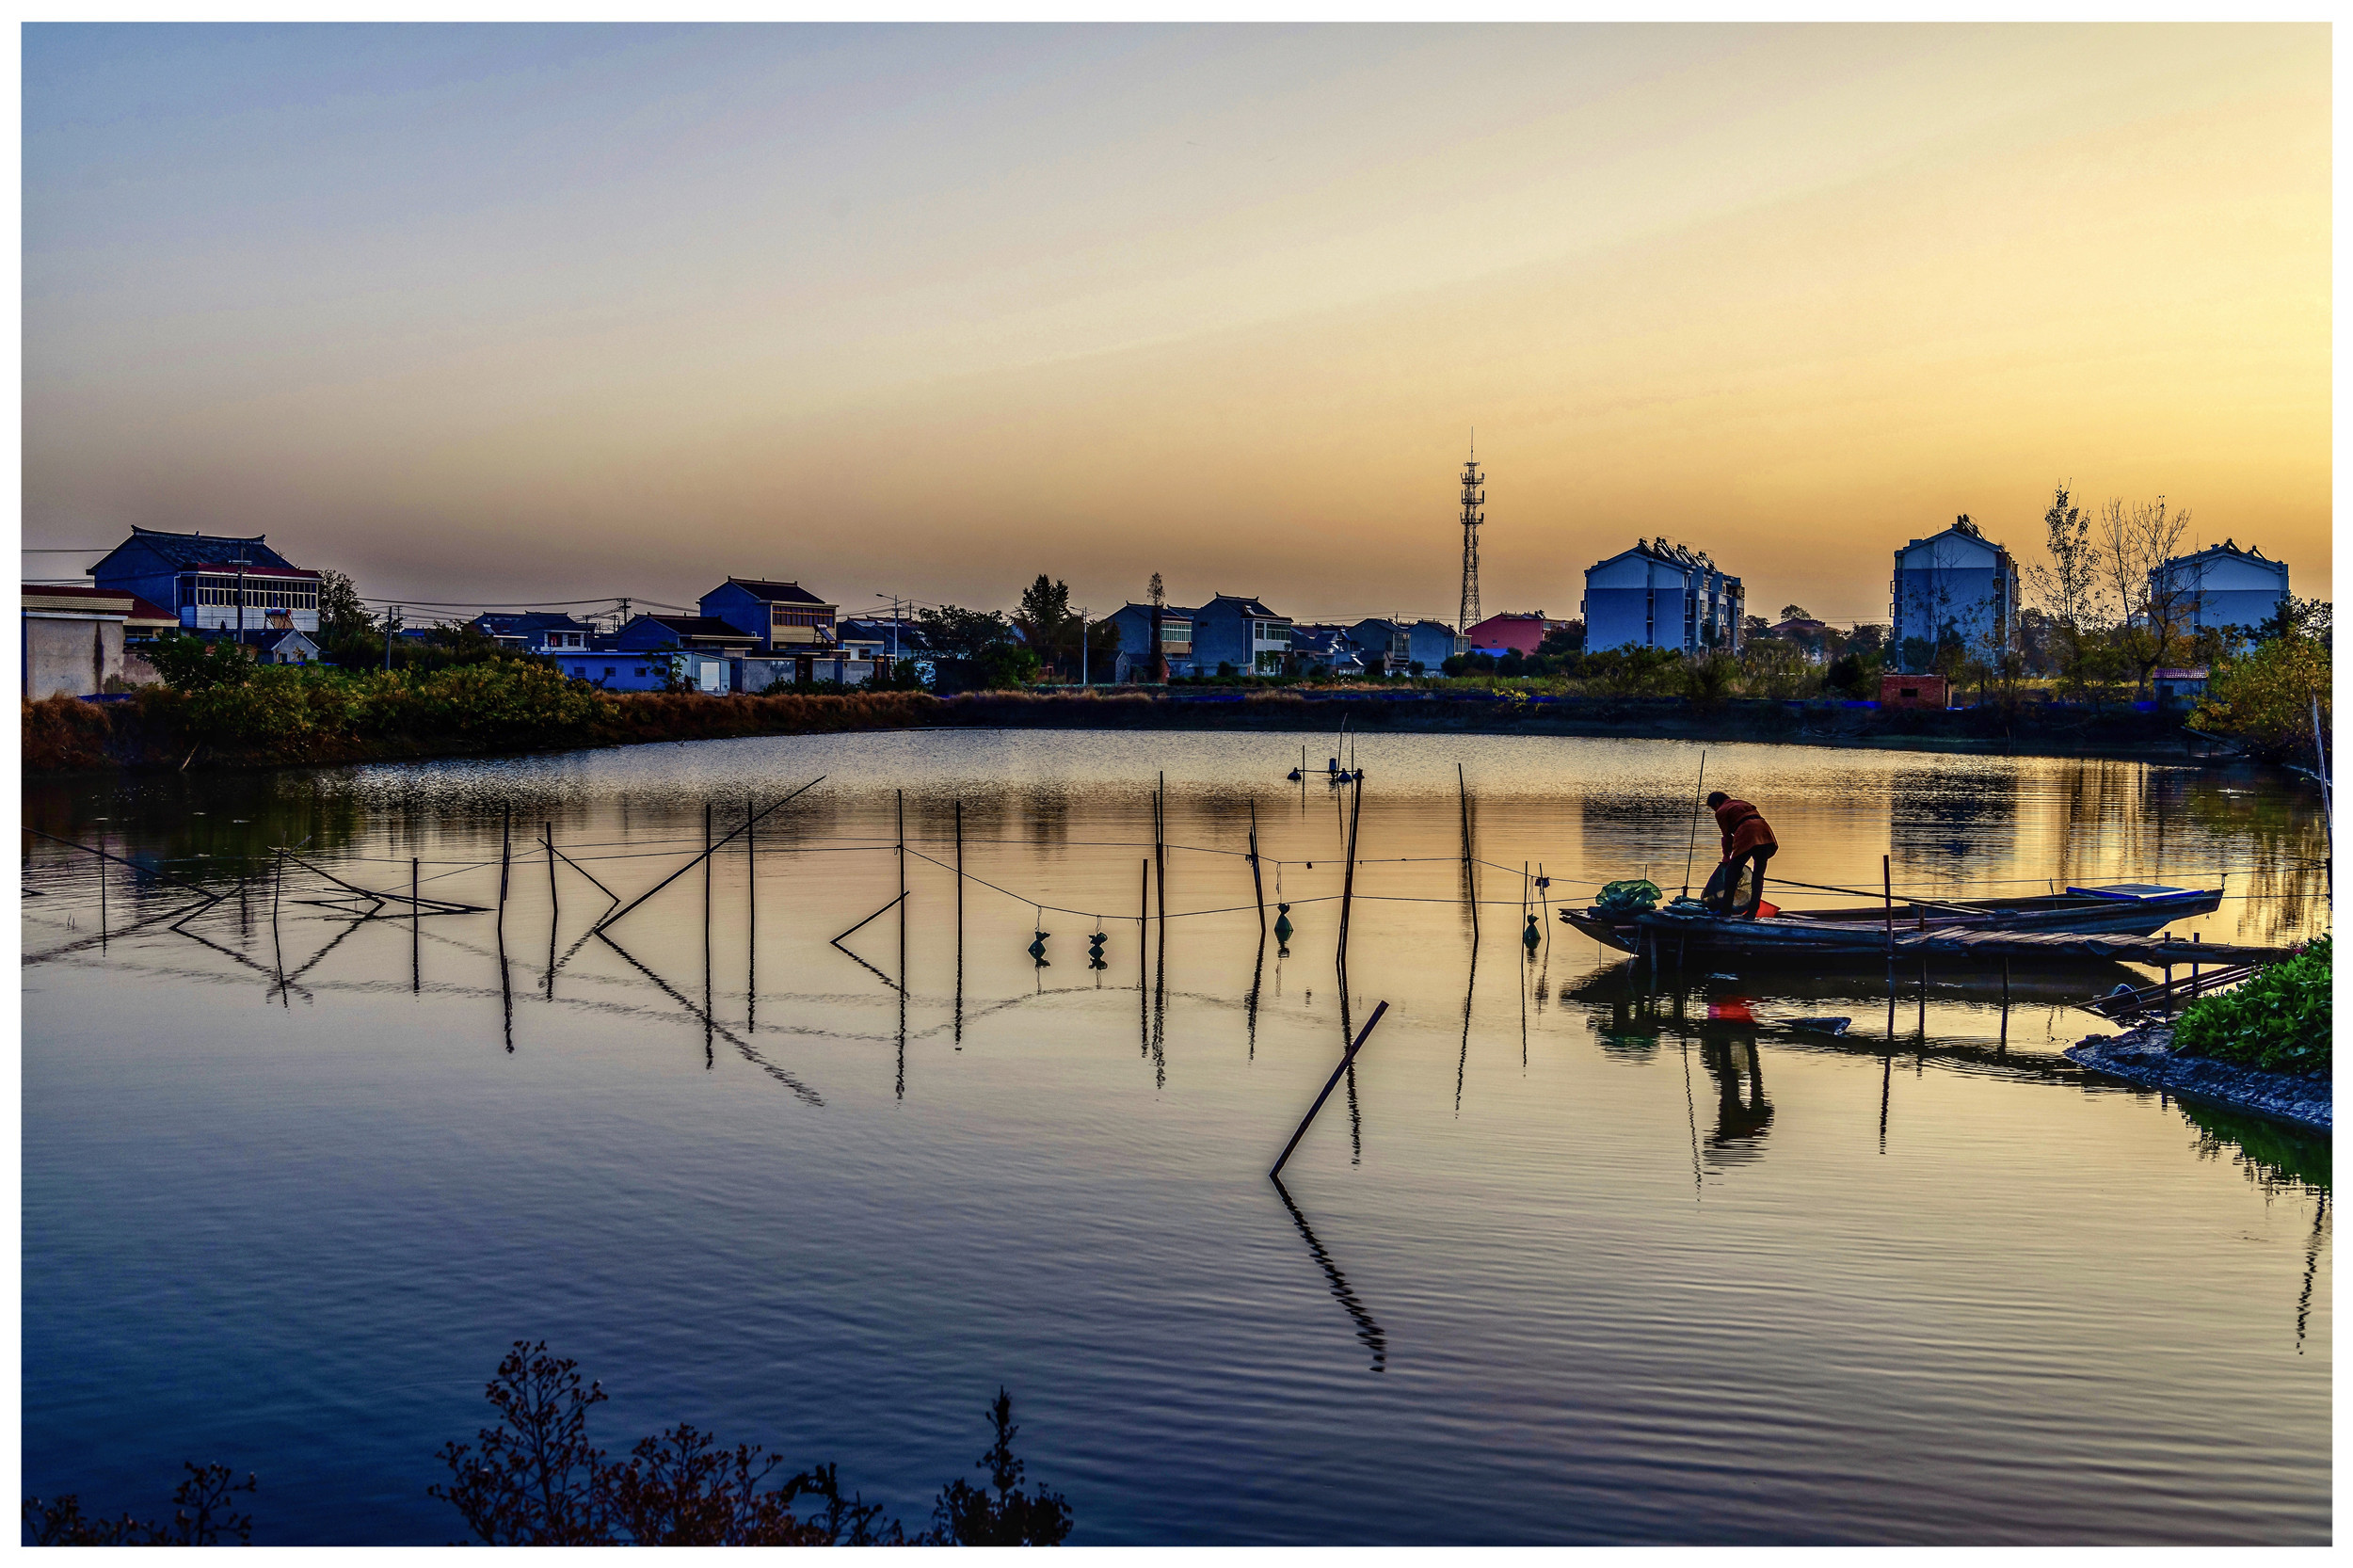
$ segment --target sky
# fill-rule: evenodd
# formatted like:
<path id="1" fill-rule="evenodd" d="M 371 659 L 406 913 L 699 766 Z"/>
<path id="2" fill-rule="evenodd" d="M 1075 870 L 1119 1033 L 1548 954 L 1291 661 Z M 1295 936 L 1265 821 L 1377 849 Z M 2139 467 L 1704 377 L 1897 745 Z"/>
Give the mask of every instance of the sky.
<path id="1" fill-rule="evenodd" d="M 24 30 L 24 543 L 107 548 L 130 526 L 260 534 L 298 564 L 348 571 L 369 597 L 488 604 L 620 596 L 686 606 L 729 575 L 795 578 L 853 612 L 899 597 L 1003 609 L 1042 570 L 1107 614 L 1162 574 L 1176 603 L 1244 592 L 1300 620 L 1398 613 L 1454 618 L 1460 580 L 1459 470 L 1473 434 L 1487 476 L 1483 608 L 1577 616 L 1585 567 L 1658 534 L 1705 551 L 1746 583 L 1751 611 L 1885 620 L 1893 550 L 1965 514 L 2030 563 L 2053 487 L 2190 508 L 2193 533 L 2288 559 L 2296 592 L 2325 598 L 2330 567 L 2329 46 L 2324 25 L 778 26 L 29 26 Z M 26 555 L 28 576 L 79 569 L 77 557 Z"/>

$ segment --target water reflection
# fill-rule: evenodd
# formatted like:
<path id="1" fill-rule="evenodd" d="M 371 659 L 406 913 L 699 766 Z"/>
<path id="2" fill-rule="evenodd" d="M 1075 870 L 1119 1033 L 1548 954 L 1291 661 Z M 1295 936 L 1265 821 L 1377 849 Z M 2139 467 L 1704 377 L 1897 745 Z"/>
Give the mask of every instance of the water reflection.
<path id="1" fill-rule="evenodd" d="M 936 736 L 717 746 L 336 776 L 292 789 L 248 874 L 175 889 L 117 866 L 102 948 L 91 877 L 50 845 L 26 861 L 25 1442 L 28 1487 L 188 1442 L 308 1475 L 324 1462 L 268 1434 L 296 1429 L 346 1471 L 279 1517 L 322 1532 L 361 1516 L 386 1539 L 433 1539 L 436 1519 L 351 1500 L 430 1451 L 478 1391 L 482 1327 L 551 1301 L 632 1381 L 729 1427 L 823 1418 L 867 1451 L 856 1470 L 928 1489 L 941 1465 L 905 1435 L 947 1423 L 933 1390 L 966 1372 L 1037 1391 L 1040 1438 L 1097 1540 L 1449 1539 L 1460 1512 L 1411 1501 L 1367 1524 L 1366 1464 L 1485 1499 L 1498 1539 L 1606 1538 L 1982 1539 L 1986 1531 L 2317 1540 L 2328 1533 L 2328 1154 L 2225 1129 L 2193 1142 L 2155 1097 L 2087 1082 L 2056 1051 L 2098 1025 L 2073 1004 L 2138 973 L 2114 966 L 2018 973 L 2005 1014 L 1997 973 L 1857 971 L 1741 979 L 1633 965 L 1562 929 L 1521 955 L 1508 872 L 1485 871 L 1482 940 L 1470 941 L 1456 754 L 1482 860 L 1550 867 L 1539 911 L 1648 864 L 1681 869 L 1694 748 L 1383 739 L 1363 826 L 1348 948 L 1305 993 L 1267 952 L 1243 850 L 1255 819 L 1275 899 L 1318 918 L 1343 877 L 1338 796 L 1252 811 L 1253 740 Z M 2069 875 L 2187 880 L 2200 866 L 2259 863 L 2268 833 L 2282 901 L 2321 887 L 2293 800 L 2247 804 L 2161 770 L 1973 760 L 1944 787 L 1988 802 L 1920 800 L 1920 760 L 1748 747 L 1723 769 L 1802 843 L 1810 881 L 1859 884 L 1897 837 L 1926 876 L 1994 884 L 2057 866 L 2059 813 L 2080 807 Z M 1277 1185 L 1300 1243 L 1274 1236 L 1255 1181 L 1358 1017 L 1385 999 L 1394 1011 L 1346 1083 L 1351 1134 L 1302 1147 L 1316 1219 Z M 288 861 L 283 885 L 252 880 L 342 796 L 346 838 L 297 852 L 356 888 L 405 890 L 494 906 L 509 801 L 523 842 L 503 919 L 354 902 Z M 1037 930 L 1104 930 L 1134 909 L 1138 1057 L 1125 1054 L 1127 956 L 1053 988 L 1022 950 Z M 812 793 L 600 940 L 592 927 L 782 791 L 822 770 L 864 781 Z M 391 1390 L 369 1431 L 336 1425 L 288 1301 L 334 1327 L 335 1357 Z M 2163 1383 L 2137 1351 L 2065 1333 L 2157 1304 L 2174 1332 Z M 1302 1304 L 1298 1243 L 1346 1315 Z M 2121 1502 L 2081 1480 L 2121 1465 L 2152 1479 Z M 2209 930 L 2320 915 L 2232 904 Z M 216 780 L 222 817 L 280 788 Z M 2126 816 L 2161 795 L 2169 821 L 2128 842 Z M 1884 1452 L 1923 1454 L 1919 1474 L 1886 1475 Z M 1231 1497 L 1214 1519 L 1169 1498 Z M 2217 1426 L 2258 1436 L 2218 1454 Z M 1155 1454 L 1151 1485 L 1119 1456 Z"/>
<path id="2" fill-rule="evenodd" d="M 1381 1329 L 1351 1288 L 1341 1270 L 1316 1236 L 1307 1220 L 1278 1176 L 1269 1177 L 1315 1261 L 1323 1272 L 1332 1291 L 1355 1324 L 1357 1336 L 1371 1353 L 1370 1371 L 1382 1372 L 1386 1370 L 1387 1342 Z"/>

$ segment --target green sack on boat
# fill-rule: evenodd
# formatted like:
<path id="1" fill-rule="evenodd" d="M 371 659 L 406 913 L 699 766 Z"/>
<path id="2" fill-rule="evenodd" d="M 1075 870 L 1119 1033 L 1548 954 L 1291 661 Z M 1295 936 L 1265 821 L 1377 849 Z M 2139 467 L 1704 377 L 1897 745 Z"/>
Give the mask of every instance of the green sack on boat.
<path id="1" fill-rule="evenodd" d="M 1605 914 L 1614 916 L 1627 916 L 1649 912 L 1657 907 L 1663 891 L 1654 883 L 1646 879 L 1625 879 L 1607 884 L 1596 898 L 1594 907 Z"/>

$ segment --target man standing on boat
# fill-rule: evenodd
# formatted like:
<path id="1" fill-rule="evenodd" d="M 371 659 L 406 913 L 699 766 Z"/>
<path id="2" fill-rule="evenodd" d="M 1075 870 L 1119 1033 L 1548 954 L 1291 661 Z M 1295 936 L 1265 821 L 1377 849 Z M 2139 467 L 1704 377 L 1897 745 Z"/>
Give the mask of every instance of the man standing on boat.
<path id="1" fill-rule="evenodd" d="M 1707 795 L 1707 805 L 1712 808 L 1721 834 L 1723 888 L 1727 914 L 1736 899 L 1739 875 L 1744 864 L 1750 869 L 1753 878 L 1747 907 L 1737 912 L 1739 919 L 1756 919 L 1763 900 L 1766 866 L 1779 846 L 1772 831 L 1755 806 L 1718 791 Z"/>

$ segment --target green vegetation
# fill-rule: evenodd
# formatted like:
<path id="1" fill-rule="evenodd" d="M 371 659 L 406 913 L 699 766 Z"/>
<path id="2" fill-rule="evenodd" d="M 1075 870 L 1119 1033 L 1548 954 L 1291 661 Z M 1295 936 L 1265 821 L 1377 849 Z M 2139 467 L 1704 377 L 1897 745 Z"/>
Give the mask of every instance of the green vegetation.
<path id="1" fill-rule="evenodd" d="M 2322 936 L 2286 962 L 2268 966 L 2233 989 L 2195 1000 L 2174 1027 L 2174 1048 L 2181 1053 L 2287 1074 L 2325 1074 L 2331 1070 L 2330 936 Z"/>
<path id="2" fill-rule="evenodd" d="M 2257 643 L 2251 650 L 2226 657 L 2212 666 L 2208 688 L 2189 722 L 2196 728 L 2239 740 L 2259 756 L 2271 760 L 2310 760 L 2313 745 L 2313 698 L 2319 696 L 2325 719 L 2331 677 L 2328 606 L 2303 600 L 2283 605 L 2282 631 Z"/>

